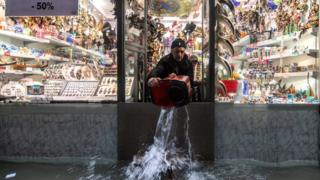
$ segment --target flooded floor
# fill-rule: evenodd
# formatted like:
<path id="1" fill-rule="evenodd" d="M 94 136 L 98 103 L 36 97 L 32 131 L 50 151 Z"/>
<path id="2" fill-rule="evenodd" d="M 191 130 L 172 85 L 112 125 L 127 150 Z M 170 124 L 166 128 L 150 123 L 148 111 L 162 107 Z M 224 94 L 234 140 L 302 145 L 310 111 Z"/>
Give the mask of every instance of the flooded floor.
<path id="1" fill-rule="evenodd" d="M 0 179 L 6 179 L 19 180 L 54 180 L 58 179 L 65 180 L 118 180 L 125 179 L 124 173 L 127 163 L 120 163 L 116 165 L 96 165 L 92 162 L 85 165 L 75 165 L 67 164 L 63 165 L 23 163 L 4 163 L 0 163 Z M 274 180 L 320 180 L 320 168 L 312 166 L 304 166 L 292 167 L 276 168 L 256 166 L 247 164 L 216 163 L 214 166 L 213 163 L 202 163 L 190 171 L 176 175 L 175 179 L 198 180 Z"/>

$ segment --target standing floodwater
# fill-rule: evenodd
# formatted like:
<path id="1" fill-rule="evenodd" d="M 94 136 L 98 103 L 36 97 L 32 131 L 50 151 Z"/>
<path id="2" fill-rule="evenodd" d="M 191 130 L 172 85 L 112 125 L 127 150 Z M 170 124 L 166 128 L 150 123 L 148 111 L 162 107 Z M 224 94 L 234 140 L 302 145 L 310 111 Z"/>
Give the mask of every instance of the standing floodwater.
<path id="1" fill-rule="evenodd" d="M 188 111 L 186 107 L 180 108 L 162 109 L 158 120 L 154 138 L 153 144 L 149 146 L 144 154 L 134 156 L 133 160 L 127 168 L 125 172 L 127 179 L 144 179 L 148 180 L 153 179 L 161 179 L 161 175 L 162 176 L 171 172 L 183 171 L 191 167 L 192 163 L 192 151 L 191 144 L 189 136 L 189 116 Z"/>

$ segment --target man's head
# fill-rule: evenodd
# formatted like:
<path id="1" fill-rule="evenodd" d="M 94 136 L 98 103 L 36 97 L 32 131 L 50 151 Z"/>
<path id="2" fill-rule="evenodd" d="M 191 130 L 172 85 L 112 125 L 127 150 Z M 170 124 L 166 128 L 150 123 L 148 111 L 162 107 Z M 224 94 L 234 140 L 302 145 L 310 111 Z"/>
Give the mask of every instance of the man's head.
<path id="1" fill-rule="evenodd" d="M 171 54 L 172 54 L 174 59 L 177 61 L 181 61 L 183 58 L 185 54 L 186 45 L 185 41 L 184 41 L 181 39 L 176 39 L 172 42 L 171 49 Z"/>

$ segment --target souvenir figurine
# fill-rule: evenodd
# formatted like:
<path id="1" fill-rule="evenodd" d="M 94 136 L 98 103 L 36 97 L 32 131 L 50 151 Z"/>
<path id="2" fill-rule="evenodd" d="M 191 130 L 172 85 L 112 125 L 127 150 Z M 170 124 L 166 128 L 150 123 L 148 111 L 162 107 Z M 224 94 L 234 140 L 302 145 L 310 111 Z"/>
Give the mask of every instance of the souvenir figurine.
<path id="1" fill-rule="evenodd" d="M 308 11 L 309 7 L 308 6 L 308 0 L 303 0 L 303 2 L 302 3 L 298 5 L 297 9 L 300 10 L 300 27 L 302 27 L 306 24 L 304 23 L 307 23 L 307 19 L 306 15 Z"/>
<path id="2" fill-rule="evenodd" d="M 318 23 L 319 17 L 319 3 L 318 5 L 315 1 L 314 3 L 313 1 L 311 11 L 309 17 L 309 22 L 312 28 L 313 27 L 317 27 L 319 22 Z"/>
<path id="3" fill-rule="evenodd" d="M 7 23 L 6 29 L 9 31 L 15 32 L 15 28 L 16 20 L 14 18 L 10 17 L 8 19 L 7 17 L 6 25 Z"/>
<path id="4" fill-rule="evenodd" d="M 17 58 L 15 59 L 16 63 L 17 64 L 12 65 L 12 68 L 15 70 L 25 70 L 26 66 L 23 60 Z"/>
<path id="5" fill-rule="evenodd" d="M 35 36 L 39 38 L 44 38 L 45 32 L 45 30 L 44 25 L 42 21 L 41 20 L 39 24 L 35 24 L 34 26 Z"/>
<path id="6" fill-rule="evenodd" d="M 55 22 L 50 22 L 48 27 L 48 31 L 49 35 L 53 37 L 57 37 L 58 36 L 58 32 Z"/>
<path id="7" fill-rule="evenodd" d="M 22 19 L 20 18 L 16 18 L 16 24 L 14 25 L 14 29 L 16 33 L 23 33 L 23 26 Z"/>
<path id="8" fill-rule="evenodd" d="M 257 30 L 259 27 L 259 13 L 255 10 L 251 10 L 249 16 L 249 24 L 251 28 L 253 31 L 257 31 Z"/>

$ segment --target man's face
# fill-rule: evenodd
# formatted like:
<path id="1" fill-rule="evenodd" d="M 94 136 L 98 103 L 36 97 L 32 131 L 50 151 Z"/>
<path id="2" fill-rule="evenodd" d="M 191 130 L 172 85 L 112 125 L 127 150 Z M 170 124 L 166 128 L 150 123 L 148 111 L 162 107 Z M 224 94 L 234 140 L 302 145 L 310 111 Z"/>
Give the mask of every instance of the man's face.
<path id="1" fill-rule="evenodd" d="M 183 58 L 185 53 L 185 48 L 181 47 L 178 47 L 171 49 L 171 53 L 172 53 L 174 59 L 179 62 L 180 60 L 181 62 Z"/>

